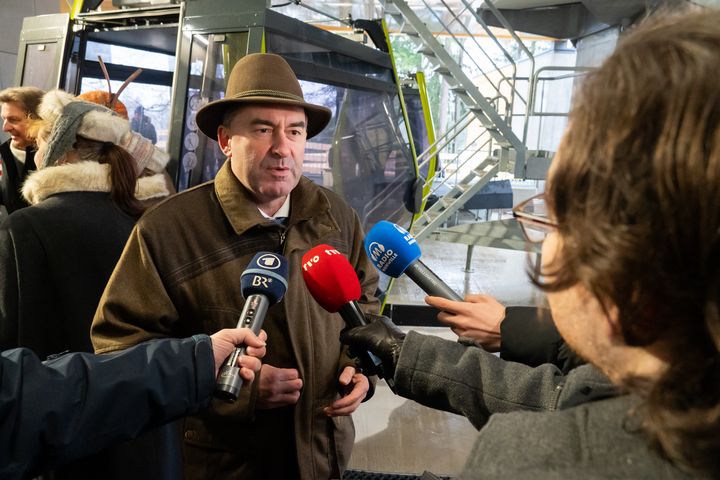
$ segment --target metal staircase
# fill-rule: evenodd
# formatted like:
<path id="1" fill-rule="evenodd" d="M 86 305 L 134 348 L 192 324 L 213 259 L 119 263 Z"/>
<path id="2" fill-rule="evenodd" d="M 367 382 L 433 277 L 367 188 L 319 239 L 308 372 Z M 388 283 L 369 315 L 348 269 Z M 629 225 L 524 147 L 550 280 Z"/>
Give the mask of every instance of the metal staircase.
<path id="1" fill-rule="evenodd" d="M 433 23 L 439 24 L 447 36 L 466 52 L 463 42 L 458 37 L 472 35 L 462 19 L 470 19 L 479 23 L 508 59 L 513 70 L 511 76 L 505 76 L 497 65 L 494 72 L 499 79 L 494 81 L 480 68 L 480 72 L 488 81 L 490 91 L 481 91 L 418 15 L 404 0 L 381 0 L 386 12 L 400 27 L 400 32 L 406 34 L 416 45 L 418 53 L 422 53 L 434 67 L 434 71 L 440 74 L 451 90 L 466 106 L 469 113 L 449 129 L 425 152 L 419 155 L 418 162 L 421 166 L 449 145 L 464 131 L 467 135 L 471 129 L 474 139 L 465 145 L 474 145 L 471 152 L 461 152 L 452 172 L 445 172 L 441 182 L 435 180 L 431 194 L 444 188 L 449 190 L 413 223 L 412 232 L 418 240 L 427 236 L 442 225 L 500 171 L 501 164 L 514 160 L 517 167 L 515 174 L 521 176 L 527 153 L 525 143 L 512 131 L 511 124 L 515 99 L 525 103 L 523 96 L 515 87 L 515 66 L 512 58 L 478 14 L 475 7 L 467 0 L 461 0 L 463 7 L 460 11 L 451 9 L 444 0 L 440 1 L 447 11 L 440 14 L 423 0 L 428 13 L 434 17 Z M 510 33 L 531 59 L 530 53 L 515 34 Z M 487 53 L 483 51 L 491 63 L 495 64 Z M 503 114 L 498 111 L 501 106 L 505 106 Z M 488 6 L 494 9 L 491 2 L 487 1 Z M 469 173 L 457 176 L 460 171 Z"/>

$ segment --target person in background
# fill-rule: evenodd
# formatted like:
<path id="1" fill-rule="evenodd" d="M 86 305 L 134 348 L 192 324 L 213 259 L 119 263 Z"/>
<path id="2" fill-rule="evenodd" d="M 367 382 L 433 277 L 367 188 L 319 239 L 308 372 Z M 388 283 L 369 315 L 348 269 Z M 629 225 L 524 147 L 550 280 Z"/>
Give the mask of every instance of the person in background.
<path id="1" fill-rule="evenodd" d="M 132 130 L 139 133 L 144 137 L 150 140 L 153 144 L 157 143 L 157 135 L 156 130 L 150 118 L 144 112 L 144 107 L 140 106 L 136 106 L 131 122 L 131 126 Z"/>
<path id="2" fill-rule="evenodd" d="M 258 338 L 249 329 L 224 329 L 210 336 L 198 335 L 182 340 L 168 339 L 148 342 L 115 355 L 99 356 L 83 353 L 66 354 L 43 363 L 29 349 L 14 349 L 0 352 L 0 420 L 0 478 L 11 480 L 29 478 L 92 454 L 118 441 L 135 437 L 142 431 L 207 407 L 214 389 L 217 372 L 234 348 L 242 344 L 247 346 L 246 353 L 238 359 L 240 374 L 249 385 L 260 368 L 260 360 L 265 352 L 263 331 Z"/>
<path id="3" fill-rule="evenodd" d="M 197 112 L 196 121 L 201 131 L 217 142 L 228 159 L 213 181 L 177 194 L 147 212 L 138 222 L 107 286 L 92 325 L 92 340 L 97 353 L 114 352 L 148 339 L 212 331 L 236 324 L 244 302 L 238 279 L 258 250 L 282 253 L 291 265 L 287 292 L 282 301 L 270 307 L 262 326 L 268 333 L 267 355 L 254 388 L 245 390 L 234 404 L 216 404 L 207 414 L 186 418 L 183 438 L 185 478 L 302 479 L 339 479 L 346 467 L 354 440 L 354 427 L 350 416 L 370 393 L 370 380 L 356 369 L 355 363 L 337 339 L 344 324 L 340 316 L 323 310 L 306 289 L 300 270 L 302 255 L 320 243 L 328 243 L 346 255 L 358 275 L 362 288 L 361 306 L 367 311 L 376 312 L 380 304 L 374 296 L 378 275 L 365 255 L 360 219 L 341 197 L 301 176 L 307 139 L 319 133 L 331 119 L 330 109 L 305 102 L 300 84 L 288 63 L 280 55 L 250 54 L 239 60 L 229 74 L 225 98 L 207 104 Z"/>
<path id="4" fill-rule="evenodd" d="M 519 204 L 514 211 L 524 228 L 544 232 L 541 268 L 530 277 L 547 295 L 554 322 L 566 343 L 590 363 L 562 375 L 554 365 L 531 367 L 504 361 L 484 350 L 410 331 L 406 336 L 384 317 L 344 333 L 342 338 L 355 348 L 373 350 L 393 372 L 397 393 L 425 404 L 463 414 L 482 429 L 460 478 L 653 478 L 658 479 L 717 478 L 720 471 L 720 132 L 720 90 L 717 85 L 720 9 L 698 9 L 663 15 L 629 32 L 602 66 L 584 79 L 571 111 L 566 132 L 549 171 L 544 197 L 549 216 L 527 215 Z M 602 396 L 608 385 L 617 389 Z"/>
<path id="5" fill-rule="evenodd" d="M 168 196 L 164 176 L 137 178 L 142 168 L 140 161 L 152 162 L 167 156 L 130 129 L 129 122 L 102 106 L 82 101 L 63 91 L 54 90 L 45 94 L 38 109 L 39 119 L 32 122 L 31 129 L 37 131 L 38 150 L 36 157 L 39 169 L 28 176 L 22 188 L 23 197 L 33 206 L 13 212 L 0 226 L 0 349 L 27 347 L 42 359 L 64 351 L 91 352 L 90 325 L 102 293 L 135 223 L 144 210 L 142 200 Z M 169 452 L 166 459 L 147 459 L 137 456 L 116 463 L 111 459 L 112 452 L 104 452 L 100 456 L 70 465 L 53 473 L 54 478 L 94 478 L 97 464 L 117 466 L 114 470 L 118 478 L 126 474 L 139 478 L 162 478 L 161 471 L 172 470 L 172 456 Z M 153 437 L 164 435 L 158 431 L 151 431 L 132 443 L 157 445 L 161 442 Z M 175 443 L 175 451 L 179 470 L 179 442 Z M 119 451 L 131 446 L 120 445 L 113 448 Z"/>
<path id="6" fill-rule="evenodd" d="M 20 208 L 28 206 L 27 202 L 23 199 L 20 193 L 20 187 L 30 171 L 35 170 L 34 156 L 35 152 L 35 144 L 28 132 L 28 121 L 37 117 L 37 109 L 44 92 L 38 88 L 27 86 L 23 87 L 8 88 L 0 91 L 0 115 L 3 125 L 3 131 L 10 134 L 10 139 L 0 144 L 0 208 L 4 207 L 8 215 Z"/>
<path id="7" fill-rule="evenodd" d="M 28 347 L 42 358 L 67 350 L 93 352 L 88 330 L 103 289 L 137 219 L 143 211 L 141 199 L 167 195 L 163 177 L 138 180 L 139 162 L 123 145 L 131 147 L 137 140 L 125 120 L 103 107 L 80 101 L 66 92 L 54 90 L 45 95 L 38 109 L 41 119 L 35 121 L 33 128 L 38 131 L 38 170 L 29 175 L 22 189 L 23 197 L 33 206 L 13 213 L 0 226 L 0 348 Z"/>

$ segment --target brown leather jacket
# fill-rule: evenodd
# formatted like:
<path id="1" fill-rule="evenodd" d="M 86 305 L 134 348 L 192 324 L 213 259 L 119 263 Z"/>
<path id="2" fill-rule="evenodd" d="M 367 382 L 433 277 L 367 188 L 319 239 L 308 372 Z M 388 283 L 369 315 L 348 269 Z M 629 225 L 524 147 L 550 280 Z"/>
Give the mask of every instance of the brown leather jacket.
<path id="1" fill-rule="evenodd" d="M 288 291 L 278 307 L 283 309 L 295 362 L 304 384 L 301 396 L 293 411 L 293 431 L 278 431 L 277 422 L 268 421 L 267 411 L 255 412 L 257 380 L 252 388 L 244 388 L 238 401 L 231 405 L 215 402 L 206 414 L 186 419 L 184 428 L 186 476 L 214 477 L 207 469 L 202 472 L 187 463 L 213 463 L 216 457 L 202 457 L 192 452 L 223 452 L 242 457 L 244 463 L 255 464 L 254 468 L 240 470 L 244 478 L 262 478 L 261 469 L 264 464 L 297 461 L 301 479 L 338 478 L 347 465 L 354 440 L 354 428 L 351 417 L 327 418 L 321 409 L 340 397 L 337 380 L 340 369 L 350 363 L 339 341 L 339 334 L 344 325 L 340 316 L 323 310 L 308 293 L 301 275 L 301 256 L 320 243 L 332 245 L 346 255 L 358 274 L 364 292 L 360 302 L 367 311 L 376 312 L 380 304 L 373 295 L 378 277 L 362 248 L 363 232 L 357 215 L 339 196 L 303 178 L 291 194 L 291 212 L 287 229 L 263 218 L 246 190 L 232 173 L 227 161 L 213 182 L 204 184 L 172 197 L 147 211 L 137 224 L 103 295 L 92 325 L 92 338 L 96 353 L 111 352 L 157 337 L 181 337 L 235 326 L 244 301 L 240 291 L 240 276 L 255 253 L 261 250 L 281 251 L 289 261 Z M 279 458 L 274 452 L 274 441 L 294 434 L 298 459 Z"/>

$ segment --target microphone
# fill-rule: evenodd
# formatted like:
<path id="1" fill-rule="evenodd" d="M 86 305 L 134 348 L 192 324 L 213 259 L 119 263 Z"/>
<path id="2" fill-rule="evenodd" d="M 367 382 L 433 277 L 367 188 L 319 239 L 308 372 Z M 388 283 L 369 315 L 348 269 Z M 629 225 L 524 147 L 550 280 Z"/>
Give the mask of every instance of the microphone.
<path id="1" fill-rule="evenodd" d="M 324 309 L 332 313 L 338 312 L 349 327 L 356 327 L 369 324 L 357 302 L 361 295 L 361 287 L 354 268 L 343 254 L 333 247 L 322 243 L 308 251 L 302 258 L 302 274 L 306 285 L 312 296 L 320 305 Z M 371 352 L 366 351 L 358 355 L 362 364 L 370 366 L 373 373 L 377 373 L 380 378 L 384 378 L 394 392 L 394 382 L 392 378 L 385 375 L 381 360 Z"/>
<path id="2" fill-rule="evenodd" d="M 246 299 L 237 324 L 237 328 L 248 328 L 257 335 L 261 329 L 268 307 L 280 301 L 287 289 L 288 262 L 282 255 L 263 251 L 256 253 L 246 269 L 241 275 L 240 279 L 242 296 Z M 234 402 L 237 398 L 243 382 L 237 362 L 238 358 L 245 353 L 245 347 L 236 348 L 228 357 L 219 371 L 214 392 L 215 396 L 229 402 Z"/>
<path id="3" fill-rule="evenodd" d="M 374 225 L 367 234 L 364 241 L 365 250 L 371 261 L 379 271 L 393 278 L 397 278 L 404 273 L 427 294 L 455 301 L 462 301 L 464 300 L 424 264 L 419 260 L 421 252 L 416 240 L 411 234 L 401 227 L 393 223 L 383 220 Z"/>

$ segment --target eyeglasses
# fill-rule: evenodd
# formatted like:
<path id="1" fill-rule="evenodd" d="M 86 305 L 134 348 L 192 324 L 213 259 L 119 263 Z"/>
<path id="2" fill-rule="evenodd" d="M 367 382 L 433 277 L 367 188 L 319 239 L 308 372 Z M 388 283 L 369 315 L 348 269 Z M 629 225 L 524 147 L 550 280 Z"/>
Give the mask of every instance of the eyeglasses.
<path id="1" fill-rule="evenodd" d="M 512 213 L 518 222 L 525 237 L 528 242 L 533 244 L 542 243 L 548 234 L 557 229 L 557 224 L 547 217 L 547 211 L 543 192 L 525 200 L 512 208 Z"/>

